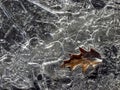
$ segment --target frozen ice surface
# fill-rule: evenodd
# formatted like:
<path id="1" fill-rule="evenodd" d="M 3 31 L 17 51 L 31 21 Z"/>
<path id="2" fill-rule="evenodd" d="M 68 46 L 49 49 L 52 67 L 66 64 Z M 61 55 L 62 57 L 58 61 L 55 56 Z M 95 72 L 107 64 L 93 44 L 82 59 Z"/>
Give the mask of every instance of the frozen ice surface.
<path id="1" fill-rule="evenodd" d="M 120 90 L 120 0 L 0 0 L 0 90 Z M 73 53 L 79 53 L 79 47 L 89 50 L 90 48 L 94 48 L 100 53 L 102 57 L 103 63 L 94 70 L 89 69 L 87 73 L 83 74 L 80 67 L 78 67 L 72 72 L 67 68 L 64 69 L 60 68 L 60 64 L 65 60 L 69 58 L 68 54 Z"/>

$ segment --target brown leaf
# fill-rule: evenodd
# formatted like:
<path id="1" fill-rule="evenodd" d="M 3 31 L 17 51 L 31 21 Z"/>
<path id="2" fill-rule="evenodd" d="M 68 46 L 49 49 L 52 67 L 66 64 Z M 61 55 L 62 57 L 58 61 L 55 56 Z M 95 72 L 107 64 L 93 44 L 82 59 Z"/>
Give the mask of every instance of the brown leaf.
<path id="1" fill-rule="evenodd" d="M 70 59 L 69 60 L 65 60 L 61 65 L 61 68 L 65 68 L 66 67 L 71 68 L 69 69 L 73 71 L 77 66 L 80 66 L 82 68 L 82 72 L 85 73 L 89 67 L 90 66 L 92 66 L 94 69 L 99 63 L 100 65 L 101 61 L 96 61 L 95 58 L 101 58 L 100 54 L 96 51 L 94 49 L 90 49 L 90 51 L 87 51 L 81 48 L 79 48 L 79 49 L 81 53 L 79 54 L 68 54 L 70 55 Z M 94 60 L 91 60 L 92 57 Z"/>

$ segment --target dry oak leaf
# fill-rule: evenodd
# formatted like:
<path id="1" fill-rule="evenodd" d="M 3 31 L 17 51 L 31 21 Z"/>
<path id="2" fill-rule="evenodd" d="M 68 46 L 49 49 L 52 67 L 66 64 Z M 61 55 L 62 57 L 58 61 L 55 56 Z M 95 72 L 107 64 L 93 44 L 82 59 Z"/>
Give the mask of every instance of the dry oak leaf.
<path id="1" fill-rule="evenodd" d="M 72 71 L 78 66 L 80 66 L 82 69 L 82 71 L 84 74 L 89 67 L 90 66 L 92 66 L 94 69 L 98 64 L 102 63 L 101 56 L 98 52 L 93 49 L 90 49 L 90 51 L 87 51 L 81 48 L 79 48 L 79 49 L 81 53 L 77 55 L 78 54 L 68 54 L 70 55 L 70 59 L 68 60 L 66 60 L 62 63 L 60 67 L 63 68 L 67 67 L 71 69 L 69 70 L 73 70 Z"/>

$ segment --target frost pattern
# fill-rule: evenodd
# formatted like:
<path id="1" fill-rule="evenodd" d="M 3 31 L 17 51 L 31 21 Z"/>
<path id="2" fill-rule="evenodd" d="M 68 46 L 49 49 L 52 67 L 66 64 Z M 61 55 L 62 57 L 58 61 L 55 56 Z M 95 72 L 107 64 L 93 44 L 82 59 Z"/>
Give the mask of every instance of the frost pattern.
<path id="1" fill-rule="evenodd" d="M 94 0 L 0 0 L 0 89 L 16 90 L 17 88 L 21 88 L 21 90 L 32 90 L 36 88 L 38 90 L 82 90 L 120 90 L 120 68 L 119 52 L 120 38 L 120 2 L 117 0 L 98 0 L 100 1 Z M 94 75 L 83 75 L 80 68 L 79 68 L 73 72 L 69 72 L 68 68 L 63 70 L 59 67 L 62 61 L 70 57 L 67 55 L 70 53 L 77 53 L 79 52 L 78 48 L 81 47 L 87 49 L 94 48 L 101 53 L 104 61 L 103 65 L 98 68 L 97 73 L 91 73 Z M 88 79 L 92 77 L 95 77 L 95 79 Z M 39 80 L 37 79 L 39 75 Z M 96 74 L 98 74 L 96 78 Z"/>

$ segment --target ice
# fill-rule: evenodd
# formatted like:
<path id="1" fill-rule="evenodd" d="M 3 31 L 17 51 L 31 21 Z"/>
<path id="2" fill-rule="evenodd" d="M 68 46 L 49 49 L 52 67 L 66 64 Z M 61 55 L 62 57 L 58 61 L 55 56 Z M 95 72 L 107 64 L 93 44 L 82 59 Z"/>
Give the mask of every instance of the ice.
<path id="1" fill-rule="evenodd" d="M 0 0 L 0 90 L 4 89 L 11 90 L 19 89 L 24 90 L 58 90 L 119 90 L 120 78 L 120 59 L 119 61 L 120 55 L 120 16 L 120 2 L 117 0 Z M 69 68 L 60 68 L 61 63 L 65 60 L 69 59 L 69 54 L 79 53 L 79 46 L 87 50 L 93 48 L 98 51 L 101 55 L 102 59 L 96 58 L 97 61 L 103 62 L 92 71 L 90 67 L 86 74 L 81 73 L 81 67 L 76 68 L 74 71 L 70 71 Z M 36 78 L 40 75 L 40 79 Z"/>

